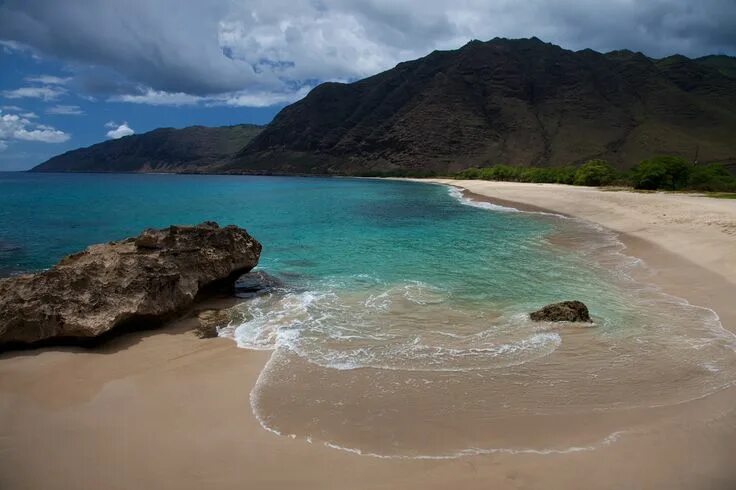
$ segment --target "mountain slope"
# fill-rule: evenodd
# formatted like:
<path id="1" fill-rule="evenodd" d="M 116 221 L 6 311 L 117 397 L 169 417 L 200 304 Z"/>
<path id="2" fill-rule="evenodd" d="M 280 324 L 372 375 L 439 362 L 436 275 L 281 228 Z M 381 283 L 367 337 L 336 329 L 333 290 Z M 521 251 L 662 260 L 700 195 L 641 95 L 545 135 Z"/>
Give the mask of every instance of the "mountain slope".
<path id="1" fill-rule="evenodd" d="M 162 172 L 195 172 L 206 171 L 227 161 L 261 131 L 262 127 L 253 125 L 238 125 L 232 126 L 211 128 L 200 126 L 194 126 L 181 129 L 163 128 L 137 135 L 133 135 L 93 145 L 89 147 L 70 151 L 52 158 L 36 167 L 31 171 L 42 172 L 145 172 L 149 171 Z"/>
<path id="2" fill-rule="evenodd" d="M 307 97 L 283 109 L 266 129 L 251 141 L 224 170 L 235 172 L 263 172 L 355 174 L 397 170 L 449 172 L 473 165 L 504 163 L 516 165 L 565 165 L 602 157 L 621 167 L 628 167 L 654 154 L 672 154 L 702 161 L 736 161 L 736 80 L 727 76 L 709 60 L 694 61 L 679 55 L 656 61 L 636 52 L 620 51 L 603 54 L 590 50 L 572 52 L 534 38 L 517 40 L 495 39 L 487 42 L 473 41 L 456 51 L 437 51 L 369 78 L 348 84 L 326 83 L 315 88 Z M 718 65 L 729 65 L 719 58 Z"/>
<path id="3" fill-rule="evenodd" d="M 710 55 L 693 60 L 702 65 L 713 67 L 722 74 L 732 78 L 736 78 L 736 57 L 733 57 L 725 55 Z"/>

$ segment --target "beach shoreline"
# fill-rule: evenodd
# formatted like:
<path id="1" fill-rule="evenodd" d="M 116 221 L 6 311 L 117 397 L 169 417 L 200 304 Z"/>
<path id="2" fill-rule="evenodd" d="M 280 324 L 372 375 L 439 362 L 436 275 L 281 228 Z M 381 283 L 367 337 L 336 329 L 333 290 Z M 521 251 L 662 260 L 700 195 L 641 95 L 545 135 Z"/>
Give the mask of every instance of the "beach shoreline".
<path id="1" fill-rule="evenodd" d="M 443 460 L 383 459 L 363 456 L 265 431 L 251 412 L 249 395 L 271 353 L 238 349 L 230 339 L 197 339 L 192 331 L 197 319 L 191 314 L 164 329 L 130 334 L 98 349 L 54 348 L 0 354 L 0 487 L 61 489 L 196 488 L 449 488 L 698 488 L 729 489 L 736 486 L 732 457 L 736 452 L 736 390 L 730 388 L 687 404 L 683 409 L 686 415 L 653 430 L 643 430 L 595 450 L 556 454 L 490 454 Z M 716 311 L 727 330 L 736 331 L 736 310 L 731 303 L 736 291 L 736 246 L 736 236 L 728 232 L 736 228 L 736 202 L 713 206 L 707 199 L 693 196 L 659 199 L 666 195 L 605 192 L 591 188 L 434 179 L 436 183 L 458 186 L 473 193 L 469 198 L 530 210 L 542 210 L 589 220 L 617 233 L 630 255 L 642 258 L 654 273 L 647 278 L 668 293 Z M 700 213 L 710 214 L 710 224 L 698 224 L 692 219 Z M 678 215 L 677 205 L 696 208 Z M 663 213 L 675 219 L 662 220 Z"/>

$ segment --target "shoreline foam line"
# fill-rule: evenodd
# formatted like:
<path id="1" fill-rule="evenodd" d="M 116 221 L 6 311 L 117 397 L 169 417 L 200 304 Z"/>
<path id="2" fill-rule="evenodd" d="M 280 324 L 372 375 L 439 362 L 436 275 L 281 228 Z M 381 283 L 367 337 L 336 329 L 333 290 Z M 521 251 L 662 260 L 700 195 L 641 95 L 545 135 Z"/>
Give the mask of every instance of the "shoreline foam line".
<path id="1" fill-rule="evenodd" d="M 719 335 L 728 332 L 727 337 L 736 339 L 736 333 L 732 332 L 724 327 L 717 313 L 711 308 L 695 305 L 683 298 L 664 292 L 660 286 L 635 279 L 628 273 L 636 266 L 643 266 L 647 271 L 651 270 L 642 259 L 623 253 L 627 248 L 617 233 L 599 224 L 580 218 L 538 211 L 527 211 L 507 206 L 498 205 L 488 202 L 476 201 L 464 195 L 465 190 L 449 184 L 435 183 L 441 185 L 447 185 L 449 194 L 461 204 L 486 210 L 500 212 L 519 212 L 557 217 L 572 220 L 604 238 L 607 243 L 599 248 L 610 246 L 614 248 L 607 253 L 618 257 L 630 267 L 624 275 L 627 279 L 651 289 L 674 303 L 709 312 L 715 328 L 713 333 Z M 513 454 L 562 454 L 593 450 L 615 443 L 626 430 L 620 430 L 610 434 L 595 444 L 587 446 L 573 446 L 566 448 L 550 448 L 544 449 L 522 448 L 518 449 L 504 448 L 468 448 L 447 454 L 431 455 L 390 455 L 366 452 L 356 448 L 345 447 L 325 441 L 324 445 L 331 448 L 366 456 L 389 459 L 453 459 L 470 456 L 496 453 Z M 258 412 L 256 399 L 258 391 L 268 375 L 267 371 L 279 349 L 279 344 L 277 339 L 272 347 L 273 351 L 268 361 L 261 371 L 257 380 L 250 393 L 251 410 L 262 428 L 276 435 L 297 439 L 297 434 L 284 434 L 268 426 L 265 420 Z M 727 383 L 708 393 L 678 402 L 659 405 L 651 405 L 646 408 L 677 405 L 708 397 L 734 385 L 734 383 Z M 312 362 L 309 358 L 286 344 L 284 347 L 308 361 Z M 339 369 L 333 366 L 314 362 L 321 367 Z M 303 437 L 307 442 L 312 443 L 312 436 Z M 370 366 L 380 369 L 386 369 L 386 367 Z M 736 352 L 736 343 L 733 350 Z M 438 369 L 427 369 L 433 371 Z M 252 347 L 240 346 L 246 348 Z"/>

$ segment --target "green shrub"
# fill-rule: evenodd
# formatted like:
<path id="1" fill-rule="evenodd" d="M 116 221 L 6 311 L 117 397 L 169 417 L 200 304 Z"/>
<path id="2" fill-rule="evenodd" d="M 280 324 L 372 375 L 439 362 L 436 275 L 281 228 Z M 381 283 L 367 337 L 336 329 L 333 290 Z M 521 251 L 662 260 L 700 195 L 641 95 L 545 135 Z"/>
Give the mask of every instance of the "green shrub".
<path id="1" fill-rule="evenodd" d="M 635 188 L 639 189 L 652 190 L 660 189 L 675 190 L 684 189 L 687 185 L 690 172 L 692 165 L 683 158 L 668 156 L 664 156 L 642 161 L 632 172 L 632 182 Z"/>
<path id="2" fill-rule="evenodd" d="M 595 159 L 586 162 L 575 172 L 574 181 L 574 185 L 589 186 L 601 186 L 608 185 L 613 182 L 616 177 L 616 170 L 608 164 L 605 160 Z"/>
<path id="3" fill-rule="evenodd" d="M 688 189 L 716 192 L 736 192 L 736 177 L 732 176 L 724 166 L 719 164 L 712 164 L 701 166 L 693 166 L 690 171 L 687 184 Z"/>
<path id="4" fill-rule="evenodd" d="M 632 184 L 636 189 L 694 190 L 720 192 L 736 192 L 736 178 L 722 165 L 715 164 L 699 166 L 691 164 L 682 158 L 669 156 L 662 156 L 645 160 L 628 173 L 618 172 L 604 160 L 590 160 L 578 168 L 572 167 L 515 167 L 507 165 L 497 165 L 480 168 L 469 168 L 455 175 L 459 179 L 474 179 L 498 181 L 506 181 L 596 186 L 615 185 L 627 186 Z"/>
<path id="5" fill-rule="evenodd" d="M 540 183 L 550 183 L 573 184 L 575 179 L 576 169 L 572 167 L 516 167 L 500 164 L 494 166 L 479 168 L 469 168 L 460 172 L 455 175 L 457 179 L 501 181 L 525 182 Z"/>
<path id="6" fill-rule="evenodd" d="M 437 172 L 431 170 L 417 169 L 394 169 L 390 170 L 369 170 L 355 173 L 354 175 L 361 177 L 378 177 L 385 178 L 389 177 L 398 178 L 429 178 L 438 176 Z"/>
<path id="7" fill-rule="evenodd" d="M 476 168 L 468 168 L 456 174 L 455 177 L 456 179 L 475 180 L 480 179 L 480 169 Z"/>
<path id="8" fill-rule="evenodd" d="M 501 164 L 490 167 L 482 168 L 480 172 L 482 179 L 487 180 L 510 181 L 518 181 L 521 172 L 521 168 Z"/>

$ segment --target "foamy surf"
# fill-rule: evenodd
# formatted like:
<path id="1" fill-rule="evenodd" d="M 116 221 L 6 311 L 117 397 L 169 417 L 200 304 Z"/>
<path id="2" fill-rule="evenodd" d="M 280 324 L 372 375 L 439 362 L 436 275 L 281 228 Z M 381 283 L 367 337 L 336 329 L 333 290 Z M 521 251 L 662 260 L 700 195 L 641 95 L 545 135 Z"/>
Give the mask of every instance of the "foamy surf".
<path id="1" fill-rule="evenodd" d="M 548 454 L 595 450 L 616 441 L 627 426 L 611 422 L 611 434 L 595 444 L 583 444 L 560 432 L 550 444 L 530 444 L 498 421 L 523 417 L 532 423 L 542 417 L 603 417 L 614 420 L 618 413 L 671 406 L 702 398 L 733 384 L 735 340 L 711 310 L 693 306 L 633 277 L 646 271 L 645 264 L 627 254 L 616 234 L 592 224 L 547 213 L 525 212 L 465 198 L 458 189 L 450 188 L 449 195 L 464 205 L 487 210 L 498 216 L 498 227 L 485 246 L 496 247 L 490 262 L 483 259 L 483 249 L 466 237 L 446 243 L 465 251 L 465 261 L 457 264 L 462 273 L 435 261 L 409 262 L 401 275 L 392 270 L 326 275 L 241 304 L 242 319 L 221 332 L 245 348 L 274 350 L 250 396 L 252 408 L 262 426 L 276 434 L 318 441 L 337 449 L 375 457 L 441 459 L 493 453 Z M 585 298 L 591 307 L 595 326 L 532 323 L 527 314 L 545 299 Z M 352 437 L 349 427 L 359 427 L 371 419 L 375 441 Z M 508 246 L 505 238 L 517 228 L 533 231 L 527 240 Z M 417 253 L 432 254 L 435 238 L 428 230 L 422 243 L 416 243 Z M 409 428 L 417 423 L 443 444 L 429 444 Z M 497 449 L 478 442 L 481 434 L 501 442 Z M 411 409 L 421 409 L 422 417 L 415 421 Z M 540 295 L 537 288 L 556 287 Z M 428 266 L 434 274 L 418 273 Z"/>
<path id="2" fill-rule="evenodd" d="M 448 186 L 448 191 L 451 197 L 452 197 L 465 205 L 481 209 L 502 212 L 519 212 L 520 210 L 512 207 L 500 205 L 484 201 L 477 201 L 466 197 L 463 190 L 454 186 Z"/>
<path id="3" fill-rule="evenodd" d="M 491 325 L 483 318 L 474 318 L 461 312 L 448 313 L 441 290 L 415 281 L 364 294 L 308 291 L 265 295 L 240 305 L 246 320 L 239 324 L 233 324 L 222 330 L 221 335 L 234 338 L 239 347 L 259 350 L 288 349 L 308 361 L 322 367 L 342 370 L 366 368 L 417 371 L 465 371 L 479 369 L 492 369 L 520 364 L 549 354 L 559 347 L 562 340 L 557 332 L 535 332 L 501 335 L 499 331 L 520 323 L 518 315 Z M 425 328 L 429 319 L 441 315 L 450 316 L 456 322 L 443 326 L 445 330 L 455 328 L 455 333 Z M 419 307 L 425 309 L 426 313 L 417 316 L 415 310 Z"/>

